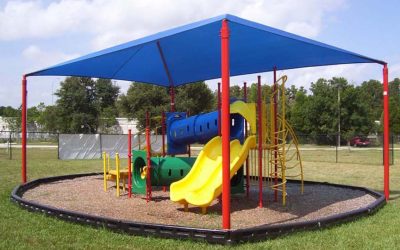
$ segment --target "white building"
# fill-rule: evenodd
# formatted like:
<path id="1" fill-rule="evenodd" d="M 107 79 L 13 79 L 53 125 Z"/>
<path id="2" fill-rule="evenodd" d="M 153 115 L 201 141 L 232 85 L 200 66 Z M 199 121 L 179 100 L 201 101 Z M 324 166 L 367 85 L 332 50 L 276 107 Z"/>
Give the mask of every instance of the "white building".
<path id="1" fill-rule="evenodd" d="M 117 125 L 113 126 L 115 127 L 115 132 L 119 134 L 128 134 L 128 130 L 131 129 L 132 134 L 135 134 L 139 132 L 136 126 L 137 126 L 137 121 L 134 119 L 130 120 L 127 118 L 116 118 L 117 121 Z"/>

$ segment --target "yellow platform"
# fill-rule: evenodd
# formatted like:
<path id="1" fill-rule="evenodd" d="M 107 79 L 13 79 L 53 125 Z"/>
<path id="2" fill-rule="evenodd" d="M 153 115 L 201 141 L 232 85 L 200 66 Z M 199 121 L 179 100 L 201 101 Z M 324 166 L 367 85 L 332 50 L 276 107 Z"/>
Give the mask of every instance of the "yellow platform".
<path id="1" fill-rule="evenodd" d="M 117 175 L 117 170 L 110 170 L 107 174 L 107 180 L 115 180 Z M 122 169 L 124 170 L 120 170 L 120 178 L 127 179 L 129 174 L 128 171 L 128 169 Z"/>
<path id="2" fill-rule="evenodd" d="M 200 153 L 190 172 L 181 180 L 171 184 L 170 189 L 170 199 L 175 202 L 178 202 L 184 205 L 190 204 L 204 208 L 208 207 L 212 201 L 220 195 L 222 191 L 222 140 L 219 135 L 208 142 Z M 236 172 L 240 169 L 247 157 L 250 149 L 256 147 L 256 137 L 253 136 L 248 137 L 243 145 L 240 144 L 239 140 L 233 140 L 230 144 L 230 177 L 232 178 Z"/>

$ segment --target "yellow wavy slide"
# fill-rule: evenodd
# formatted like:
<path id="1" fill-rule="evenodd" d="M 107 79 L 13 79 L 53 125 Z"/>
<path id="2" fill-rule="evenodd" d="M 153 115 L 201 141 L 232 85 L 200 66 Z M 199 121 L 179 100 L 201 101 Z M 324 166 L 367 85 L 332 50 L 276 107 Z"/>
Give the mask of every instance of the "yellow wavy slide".
<path id="1" fill-rule="evenodd" d="M 208 142 L 200 153 L 190 172 L 185 177 L 179 181 L 172 183 L 170 187 L 170 199 L 175 202 L 178 202 L 185 205 L 190 204 L 204 208 L 208 207 L 212 201 L 220 195 L 222 191 L 222 141 L 219 135 Z M 247 157 L 250 149 L 256 146 L 256 136 L 249 136 L 243 145 L 240 144 L 239 140 L 232 140 L 230 144 L 230 179 L 240 169 Z"/>

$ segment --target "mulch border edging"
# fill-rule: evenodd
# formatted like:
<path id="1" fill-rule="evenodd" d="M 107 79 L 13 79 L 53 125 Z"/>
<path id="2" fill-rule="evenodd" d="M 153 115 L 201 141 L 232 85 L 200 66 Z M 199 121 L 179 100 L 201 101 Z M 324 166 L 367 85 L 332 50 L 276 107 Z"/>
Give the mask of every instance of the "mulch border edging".
<path id="1" fill-rule="evenodd" d="M 326 182 L 304 181 L 305 184 L 312 185 L 326 185 L 350 189 L 363 191 L 377 198 L 375 202 L 367 206 L 354 210 L 314 220 L 276 225 L 264 225 L 242 229 L 229 230 L 213 229 L 205 229 L 172 225 L 147 223 L 116 219 L 86 214 L 45 205 L 22 198 L 23 194 L 28 190 L 34 188 L 39 185 L 56 181 L 88 176 L 97 175 L 100 173 L 87 173 L 85 174 L 78 174 L 40 178 L 20 185 L 14 188 L 11 194 L 11 201 L 30 211 L 42 213 L 51 216 L 64 220 L 95 227 L 105 228 L 119 232 L 142 236 L 154 236 L 166 238 L 203 240 L 210 243 L 225 244 L 234 244 L 244 242 L 250 242 L 264 240 L 297 231 L 318 229 L 353 220 L 363 216 L 371 215 L 386 204 L 385 195 L 363 187 L 351 186 L 339 184 L 331 184 Z M 287 180 L 290 182 L 299 183 L 297 180 Z"/>

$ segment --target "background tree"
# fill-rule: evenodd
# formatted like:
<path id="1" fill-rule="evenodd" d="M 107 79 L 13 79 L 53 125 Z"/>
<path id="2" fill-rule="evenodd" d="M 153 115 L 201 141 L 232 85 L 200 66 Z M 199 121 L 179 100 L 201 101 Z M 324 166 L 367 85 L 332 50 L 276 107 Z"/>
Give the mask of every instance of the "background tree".
<path id="1" fill-rule="evenodd" d="M 383 111 L 383 100 L 382 91 L 383 91 L 381 82 L 376 80 L 368 80 L 370 81 L 365 81 L 356 89 L 361 92 L 360 93 L 362 96 L 363 101 L 369 106 L 370 114 L 374 120 L 380 120 L 381 115 Z"/>
<path id="2" fill-rule="evenodd" d="M 119 87 L 112 84 L 110 80 L 99 79 L 96 81 L 90 78 L 78 77 L 68 77 L 61 84 L 61 89 L 55 93 L 59 98 L 56 103 L 56 107 L 58 116 L 57 128 L 60 132 L 69 133 L 95 133 L 98 131 L 102 114 L 106 109 L 108 113 L 110 109 L 117 111 L 115 104 L 119 91 Z M 114 118 L 113 124 L 115 124 L 115 120 Z"/>
<path id="3" fill-rule="evenodd" d="M 58 111 L 57 106 L 52 105 L 48 105 L 50 106 L 41 107 L 40 112 L 40 114 L 37 121 L 41 125 L 42 131 L 50 132 L 54 133 L 58 131 L 60 120 L 58 115 Z"/>
<path id="4" fill-rule="evenodd" d="M 298 134 L 309 134 L 311 133 L 313 128 L 311 122 L 312 124 L 312 119 L 311 121 L 309 113 L 310 107 L 310 97 L 308 96 L 307 95 L 305 91 L 298 91 L 295 96 L 294 100 L 291 104 L 291 110 L 290 115 L 289 122 Z"/>
<path id="5" fill-rule="evenodd" d="M 170 102 L 169 89 L 167 88 L 154 85 L 134 82 L 129 88 L 126 95 L 122 94 L 119 99 L 118 106 L 122 114 L 131 119 L 136 119 L 138 122 L 138 129 L 143 131 L 145 127 L 145 119 L 146 111 L 150 112 L 152 120 L 151 127 L 154 128 L 160 125 L 160 116 L 163 111 L 170 111 Z M 196 83 L 188 84 L 181 86 L 175 88 L 175 107 L 176 111 L 184 112 L 188 112 L 192 115 L 212 110 L 214 101 L 212 92 L 204 82 L 198 82 Z"/>
<path id="6" fill-rule="evenodd" d="M 130 119 L 136 119 L 138 122 L 138 129 L 143 131 L 146 125 L 146 112 L 148 111 L 151 116 L 160 116 L 162 111 L 169 111 L 169 98 L 168 89 L 164 87 L 148 84 L 133 82 L 129 88 L 126 95 L 122 94 L 119 99 L 118 105 L 119 109 L 122 114 Z M 152 122 L 152 127 L 160 125 Z"/>
<path id="7" fill-rule="evenodd" d="M 176 88 L 176 111 L 188 111 L 191 115 L 195 115 L 204 112 L 209 112 L 213 109 L 214 103 L 214 99 L 212 91 L 209 88 L 204 82 L 198 82 L 196 83 L 188 84 L 180 86 Z"/>
<path id="8" fill-rule="evenodd" d="M 8 125 L 9 129 L 15 131 L 19 131 L 20 129 L 20 119 L 21 111 L 10 106 L 4 107 L 6 106 L 1 106 L 0 109 L 0 116 L 3 117 L 3 118 Z"/>
<path id="9" fill-rule="evenodd" d="M 399 78 L 395 78 L 392 82 L 389 83 L 389 108 L 390 116 L 389 114 L 390 124 L 390 132 L 393 134 L 400 134 L 400 80 Z"/>

